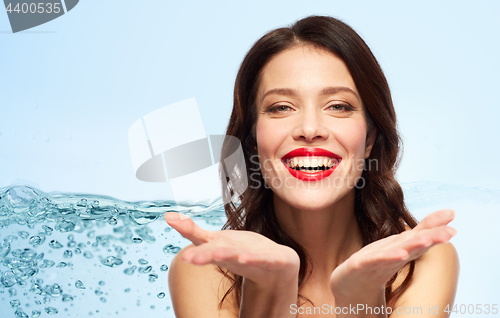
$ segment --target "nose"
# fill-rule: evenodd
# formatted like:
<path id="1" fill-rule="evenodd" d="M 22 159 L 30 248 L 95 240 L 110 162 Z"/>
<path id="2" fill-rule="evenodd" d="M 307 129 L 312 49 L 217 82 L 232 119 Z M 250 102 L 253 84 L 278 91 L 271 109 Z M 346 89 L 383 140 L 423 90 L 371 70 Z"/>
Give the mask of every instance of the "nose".
<path id="1" fill-rule="evenodd" d="M 295 128 L 293 131 L 293 138 L 296 140 L 300 140 L 310 142 L 328 138 L 328 131 L 325 126 L 322 119 L 321 112 L 316 109 L 311 107 L 312 108 L 302 110 L 300 115 L 297 118 L 297 123 Z"/>

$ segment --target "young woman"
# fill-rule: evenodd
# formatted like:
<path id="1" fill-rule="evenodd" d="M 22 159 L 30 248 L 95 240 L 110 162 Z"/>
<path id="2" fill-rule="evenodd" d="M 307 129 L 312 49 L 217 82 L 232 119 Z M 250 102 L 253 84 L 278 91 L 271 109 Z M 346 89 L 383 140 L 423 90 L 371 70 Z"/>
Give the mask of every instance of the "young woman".
<path id="1" fill-rule="evenodd" d="M 349 26 L 331 17 L 311 16 L 298 21 L 292 26 L 271 31 L 255 43 L 246 56 L 236 78 L 233 110 L 226 134 L 237 137 L 241 142 L 246 161 L 248 187 L 243 194 L 234 193 L 235 185 L 229 182 L 223 190 L 238 201 L 224 205 L 228 221 L 221 232 L 204 231 L 187 217 L 174 213 L 164 215 L 168 223 L 193 243 L 175 257 L 170 268 L 169 285 L 176 318 L 201 317 L 448 317 L 445 306 L 453 304 L 458 278 L 458 257 L 449 240 L 457 232 L 447 225 L 454 217 L 453 210 L 440 210 L 429 215 L 418 224 L 405 207 L 402 190 L 395 178 L 400 141 L 396 128 L 396 118 L 387 82 L 375 58 L 365 43 Z"/>

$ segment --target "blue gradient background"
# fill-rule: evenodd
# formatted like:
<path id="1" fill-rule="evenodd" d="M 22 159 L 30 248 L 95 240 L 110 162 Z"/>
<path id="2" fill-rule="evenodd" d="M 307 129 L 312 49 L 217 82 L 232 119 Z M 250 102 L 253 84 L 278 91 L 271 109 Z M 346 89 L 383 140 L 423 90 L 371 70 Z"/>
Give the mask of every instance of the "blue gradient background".
<path id="1" fill-rule="evenodd" d="M 500 85 L 500 64 L 499 59 L 500 1 L 422 1 L 412 3 L 397 1 L 248 1 L 244 2 L 226 1 L 82 0 L 72 11 L 51 22 L 17 34 L 12 34 L 6 13 L 0 13 L 0 188 L 16 183 L 33 185 L 44 191 L 82 192 L 113 196 L 125 200 L 170 199 L 171 192 L 167 183 L 144 183 L 135 178 L 128 147 L 127 132 L 131 124 L 144 115 L 163 106 L 195 96 L 207 134 L 224 134 L 232 105 L 232 91 L 237 70 L 246 52 L 257 39 L 269 30 L 289 24 L 302 17 L 313 14 L 331 15 L 348 23 L 363 37 L 379 61 L 388 79 L 392 92 L 404 145 L 404 154 L 397 178 L 403 184 L 424 180 L 463 187 L 486 188 L 498 194 L 500 174 L 497 166 L 500 155 L 497 138 L 500 134 L 498 92 Z M 484 273 L 478 282 L 471 276 L 461 277 L 461 282 L 471 282 L 462 289 L 481 290 L 492 303 L 498 290 Z M 479 224 L 474 224 L 472 235 L 484 235 L 486 241 L 477 241 L 487 251 L 490 264 L 499 264 L 498 235 L 491 242 Z M 487 210 L 495 225 L 499 220 L 498 211 Z M 475 214 L 482 209 L 464 211 L 474 223 Z M 471 301 L 462 295 L 462 302 Z"/>

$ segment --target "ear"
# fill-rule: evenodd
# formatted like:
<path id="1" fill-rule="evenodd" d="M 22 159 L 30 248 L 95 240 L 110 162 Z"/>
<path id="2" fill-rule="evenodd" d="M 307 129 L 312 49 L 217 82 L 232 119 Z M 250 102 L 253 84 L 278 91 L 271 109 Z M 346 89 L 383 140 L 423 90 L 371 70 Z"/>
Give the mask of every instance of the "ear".
<path id="1" fill-rule="evenodd" d="M 365 151 L 365 159 L 369 158 L 370 154 L 372 149 L 377 135 L 377 131 L 375 127 L 366 138 Z"/>

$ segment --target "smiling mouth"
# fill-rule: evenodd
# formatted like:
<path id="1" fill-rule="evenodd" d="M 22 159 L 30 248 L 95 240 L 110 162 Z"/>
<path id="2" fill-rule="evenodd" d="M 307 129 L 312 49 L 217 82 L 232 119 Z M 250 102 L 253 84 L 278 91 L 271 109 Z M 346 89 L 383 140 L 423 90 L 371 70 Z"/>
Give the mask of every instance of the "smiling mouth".
<path id="1" fill-rule="evenodd" d="M 334 158 L 324 157 L 296 157 L 290 158 L 285 160 L 284 163 L 290 168 L 299 171 L 307 172 L 324 171 L 328 170 L 334 167 L 339 163 L 338 159 Z"/>
<path id="2" fill-rule="evenodd" d="M 327 150 L 319 148 L 298 148 L 285 155 L 281 160 L 284 165 L 292 176 L 304 181 L 318 181 L 331 175 L 342 159 L 341 157 Z"/>

